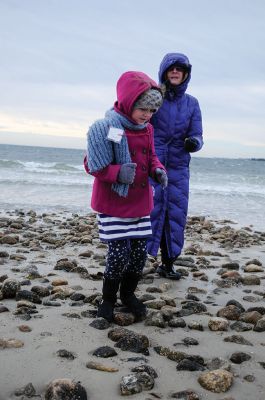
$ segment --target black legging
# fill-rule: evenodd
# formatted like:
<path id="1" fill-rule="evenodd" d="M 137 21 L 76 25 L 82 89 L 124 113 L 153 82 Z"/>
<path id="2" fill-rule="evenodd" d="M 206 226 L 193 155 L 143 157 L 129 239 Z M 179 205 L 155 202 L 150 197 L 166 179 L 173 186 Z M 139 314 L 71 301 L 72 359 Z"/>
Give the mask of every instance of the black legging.
<path id="1" fill-rule="evenodd" d="M 140 277 L 146 261 L 147 257 L 147 238 L 141 239 L 135 239 L 113 240 L 108 243 L 107 263 L 104 275 L 110 279 L 121 279 L 123 273 L 128 272 Z"/>

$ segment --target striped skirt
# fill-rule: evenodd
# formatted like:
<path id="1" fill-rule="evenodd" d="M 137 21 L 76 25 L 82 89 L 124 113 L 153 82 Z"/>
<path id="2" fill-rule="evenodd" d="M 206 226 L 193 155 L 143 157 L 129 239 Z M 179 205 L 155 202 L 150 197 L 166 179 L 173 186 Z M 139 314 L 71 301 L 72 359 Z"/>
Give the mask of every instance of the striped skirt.
<path id="1" fill-rule="evenodd" d="M 117 240 L 137 238 L 146 238 L 152 235 L 150 216 L 141 217 L 137 218 L 122 218 L 114 217 L 104 214 L 99 213 L 97 215 L 99 231 L 99 236 L 100 240 L 104 242 L 113 240 Z"/>

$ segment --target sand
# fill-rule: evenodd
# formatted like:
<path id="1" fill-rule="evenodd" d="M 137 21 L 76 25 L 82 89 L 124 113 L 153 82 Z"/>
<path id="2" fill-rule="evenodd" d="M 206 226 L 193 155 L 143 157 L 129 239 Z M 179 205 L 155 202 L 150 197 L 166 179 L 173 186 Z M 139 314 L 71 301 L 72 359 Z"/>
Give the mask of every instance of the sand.
<path id="1" fill-rule="evenodd" d="M 164 328 L 157 326 L 146 326 L 144 321 L 134 323 L 124 328 L 147 336 L 150 342 L 149 356 L 119 349 L 108 337 L 108 330 L 119 326 L 113 322 L 109 329 L 99 330 L 89 326 L 95 318 L 84 317 L 80 313 L 89 310 L 96 310 L 96 306 L 82 301 L 74 306 L 69 298 L 56 300 L 61 306 L 45 306 L 43 302 L 47 297 L 42 298 L 42 304 L 35 304 L 38 312 L 26 321 L 23 315 L 14 315 L 17 309 L 17 300 L 13 298 L 0 300 L 0 305 L 7 307 L 8 311 L 0 313 L 0 339 L 7 340 L 12 338 L 24 342 L 21 348 L 0 348 L 1 373 L 0 378 L 0 400 L 15 399 L 28 399 L 25 395 L 15 397 L 15 391 L 31 382 L 36 390 L 36 398 L 43 398 L 48 383 L 57 378 L 69 378 L 80 382 L 85 388 L 89 399 L 100 400 L 121 398 L 120 385 L 122 377 L 131 373 L 132 368 L 146 362 L 142 361 L 127 361 L 132 357 L 142 357 L 158 374 L 153 388 L 131 396 L 140 400 L 155 399 L 169 399 L 174 393 L 189 389 L 195 392 L 199 399 L 211 399 L 264 400 L 265 392 L 264 369 L 260 362 L 265 364 L 265 339 L 264 332 L 249 331 L 237 332 L 230 327 L 234 321 L 229 320 L 228 331 L 211 331 L 207 324 L 229 300 L 237 300 L 246 310 L 251 307 L 264 307 L 265 290 L 264 271 L 247 274 L 242 270 L 248 261 L 256 259 L 265 267 L 265 235 L 248 227 L 242 229 L 228 221 L 208 221 L 202 218 L 192 218 L 188 224 L 184 251 L 181 257 L 192 257 L 197 270 L 176 263 L 176 268 L 187 272 L 180 281 L 170 281 L 157 275 L 154 270 L 159 260 L 151 258 L 147 261 L 145 278 L 151 278 L 139 284 L 137 296 L 150 292 L 148 288 L 163 288 L 164 292 L 151 292 L 158 299 L 165 295 L 177 304 L 171 310 L 181 310 L 191 287 L 203 289 L 205 293 L 194 293 L 207 308 L 206 312 L 196 313 L 183 317 L 186 323 L 185 328 L 172 328 L 166 322 Z M 104 259 L 107 248 L 98 241 L 94 215 L 80 216 L 62 212 L 42 215 L 34 212 L 13 211 L 0 214 L 0 278 L 5 275 L 20 282 L 29 278 L 29 285 L 22 285 L 21 289 L 29 290 L 36 285 L 51 288 L 54 280 L 60 277 L 68 281 L 64 286 L 88 297 L 101 291 L 102 280 L 92 275 L 104 271 Z M 227 361 L 226 366 L 233 375 L 233 385 L 224 393 L 215 393 L 202 387 L 197 381 L 202 371 L 180 371 L 176 369 L 178 363 L 160 355 L 153 349 L 157 346 L 164 346 L 172 350 L 199 355 L 205 360 L 205 372 L 209 372 L 209 361 L 217 357 Z M 222 280 L 218 272 L 224 263 L 238 262 L 240 276 L 254 275 L 260 278 L 260 285 L 249 285 L 234 282 L 230 287 L 218 288 L 215 279 Z M 58 261 L 65 258 L 88 270 L 88 274 L 53 269 Z M 93 356 L 93 350 L 106 345 L 114 347 L 118 355 L 106 359 Z M 106 372 L 85 368 L 88 361 L 99 362 L 108 367 L 115 367 L 118 372 Z M 231 354 L 238 351 L 248 353 L 252 358 L 239 365 L 230 361 Z M 224 338 L 232 335 L 241 335 L 254 346 L 225 342 Z M 55 352 L 65 349 L 75 354 L 74 360 L 59 357 Z M 186 337 L 197 339 L 199 344 L 195 346 L 185 346 L 182 341 Z M 190 329 L 188 325 L 194 321 L 199 322 L 205 330 Z M 32 331 L 22 333 L 17 327 L 27 325 Z M 68 318 L 64 313 L 76 313 L 81 318 Z M 9 245 L 7 237 L 17 237 L 18 241 Z M 79 254 L 92 251 L 92 257 L 84 257 Z M 40 277 L 36 277 L 30 273 L 36 267 Z M 251 382 L 245 379 L 246 375 L 252 375 Z M 218 228 L 225 228 L 221 236 Z M 235 239 L 234 232 L 242 233 Z"/>

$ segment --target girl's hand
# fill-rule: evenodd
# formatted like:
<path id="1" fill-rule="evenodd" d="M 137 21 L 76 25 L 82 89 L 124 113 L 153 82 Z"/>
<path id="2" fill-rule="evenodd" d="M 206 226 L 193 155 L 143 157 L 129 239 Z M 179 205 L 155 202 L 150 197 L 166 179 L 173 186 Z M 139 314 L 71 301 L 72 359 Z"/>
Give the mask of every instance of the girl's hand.
<path id="1" fill-rule="evenodd" d="M 120 171 L 118 175 L 118 182 L 128 184 L 132 184 L 134 180 L 136 171 L 136 168 L 137 164 L 135 163 L 127 163 L 121 165 Z"/>
<path id="2" fill-rule="evenodd" d="M 161 184 L 162 188 L 166 188 L 168 184 L 168 178 L 166 173 L 163 169 L 159 168 L 156 168 L 155 173 L 156 173 L 156 177 L 159 183 Z"/>

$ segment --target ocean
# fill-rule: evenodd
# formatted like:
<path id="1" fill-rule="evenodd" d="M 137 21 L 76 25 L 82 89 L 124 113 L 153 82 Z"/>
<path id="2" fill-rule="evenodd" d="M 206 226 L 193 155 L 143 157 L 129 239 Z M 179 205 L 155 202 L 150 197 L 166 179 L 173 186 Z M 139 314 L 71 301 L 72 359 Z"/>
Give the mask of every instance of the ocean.
<path id="1" fill-rule="evenodd" d="M 35 210 L 40 213 L 45 212 L 67 211 L 84 214 L 90 211 L 90 200 L 93 178 L 86 174 L 83 167 L 83 159 L 85 151 L 74 149 L 70 149 L 6 145 L 0 144 L 0 208 L 5 211 L 13 209 Z M 198 215 L 220 220 L 227 219 L 231 220 L 242 226 L 252 226 L 257 230 L 265 230 L 265 159 L 245 159 L 203 158 L 193 156 L 190 168 L 190 187 L 189 216 Z"/>

